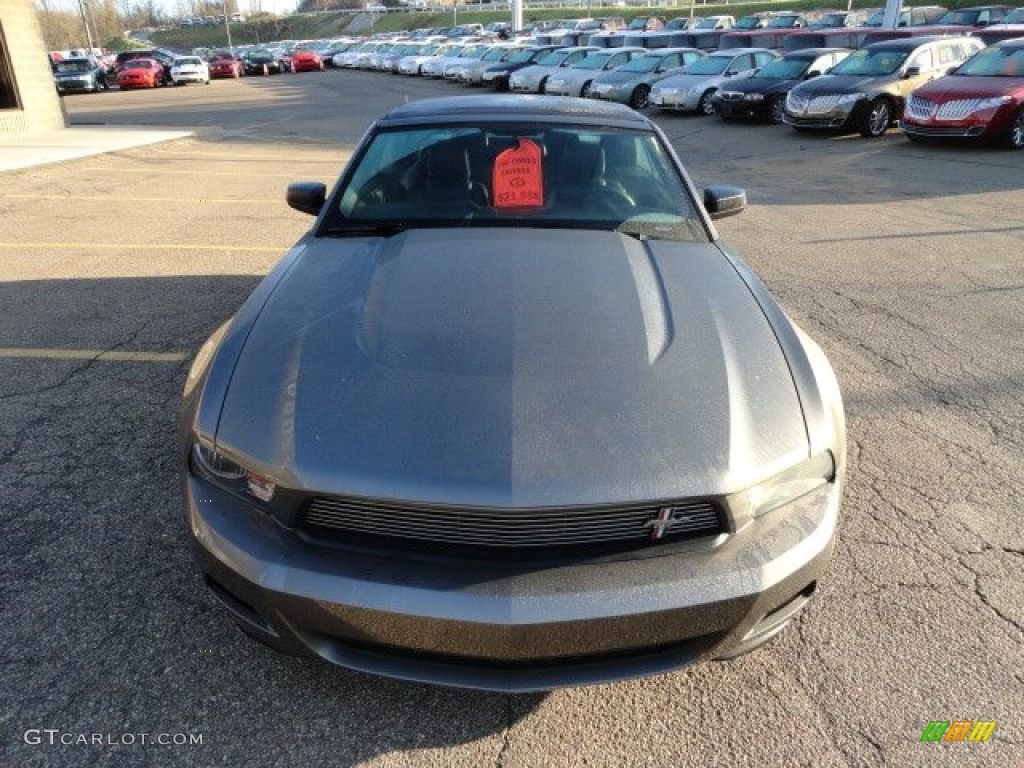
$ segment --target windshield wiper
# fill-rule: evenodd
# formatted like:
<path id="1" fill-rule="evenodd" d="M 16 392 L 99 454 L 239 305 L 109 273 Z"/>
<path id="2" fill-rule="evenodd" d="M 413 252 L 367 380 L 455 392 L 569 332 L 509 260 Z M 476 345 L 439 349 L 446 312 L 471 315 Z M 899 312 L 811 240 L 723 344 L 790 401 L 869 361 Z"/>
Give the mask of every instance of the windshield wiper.
<path id="1" fill-rule="evenodd" d="M 336 237 L 365 237 L 370 236 L 391 237 L 405 231 L 408 227 L 400 222 L 390 221 L 386 222 L 349 224 L 349 223 L 327 228 L 325 235 Z"/>

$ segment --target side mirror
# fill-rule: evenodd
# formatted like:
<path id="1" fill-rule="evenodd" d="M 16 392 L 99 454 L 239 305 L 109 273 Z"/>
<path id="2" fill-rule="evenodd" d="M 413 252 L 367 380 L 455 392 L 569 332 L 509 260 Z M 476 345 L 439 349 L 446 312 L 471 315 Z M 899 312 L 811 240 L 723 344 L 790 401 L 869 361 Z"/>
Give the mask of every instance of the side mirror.
<path id="1" fill-rule="evenodd" d="M 810 79 L 818 76 L 822 74 L 819 70 L 811 70 L 805 75 L 805 79 Z"/>
<path id="2" fill-rule="evenodd" d="M 286 202 L 293 209 L 315 216 L 319 214 L 326 201 L 326 185 L 321 182 L 296 182 L 288 185 L 286 195 Z"/>
<path id="3" fill-rule="evenodd" d="M 908 78 L 919 76 L 921 72 L 921 67 L 908 67 L 901 75 L 901 79 L 910 79 Z"/>
<path id="4" fill-rule="evenodd" d="M 704 189 L 704 206 L 712 219 L 718 219 L 738 214 L 745 208 L 747 200 L 745 190 L 740 188 L 724 186 L 711 186 Z"/>

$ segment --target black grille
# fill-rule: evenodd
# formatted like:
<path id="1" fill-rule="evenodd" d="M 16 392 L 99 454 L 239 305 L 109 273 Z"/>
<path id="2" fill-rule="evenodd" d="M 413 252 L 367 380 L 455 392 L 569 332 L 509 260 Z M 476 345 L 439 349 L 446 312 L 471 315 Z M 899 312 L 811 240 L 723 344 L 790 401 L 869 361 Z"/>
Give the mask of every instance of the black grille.
<path id="1" fill-rule="evenodd" d="M 526 550 L 600 544 L 640 544 L 717 535 L 726 531 L 723 516 L 715 503 L 705 500 L 688 501 L 656 506 L 600 508 L 506 509 L 433 507 L 378 503 L 347 499 L 316 498 L 309 502 L 299 519 L 297 529 L 311 536 L 338 541 L 366 541 L 366 537 L 467 547 Z"/>

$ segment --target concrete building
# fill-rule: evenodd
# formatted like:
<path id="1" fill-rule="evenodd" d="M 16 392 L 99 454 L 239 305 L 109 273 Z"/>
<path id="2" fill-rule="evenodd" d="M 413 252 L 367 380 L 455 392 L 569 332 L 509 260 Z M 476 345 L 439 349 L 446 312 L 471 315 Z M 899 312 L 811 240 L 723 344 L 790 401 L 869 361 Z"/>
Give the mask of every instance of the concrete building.
<path id="1" fill-rule="evenodd" d="M 56 91 L 39 22 L 31 0 L 0 0 L 0 137 L 26 135 L 63 128 L 66 123 L 61 103 Z"/>

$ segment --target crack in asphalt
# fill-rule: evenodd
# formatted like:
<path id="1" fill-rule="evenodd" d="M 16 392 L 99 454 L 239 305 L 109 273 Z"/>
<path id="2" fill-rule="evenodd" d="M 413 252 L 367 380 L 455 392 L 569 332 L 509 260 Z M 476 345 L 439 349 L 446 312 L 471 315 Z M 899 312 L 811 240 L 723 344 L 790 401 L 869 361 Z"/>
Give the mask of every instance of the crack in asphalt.
<path id="1" fill-rule="evenodd" d="M 791 678 L 807 699 L 828 723 L 829 728 L 826 734 L 829 741 L 839 754 L 843 755 L 846 765 L 856 764 L 855 755 L 851 755 L 851 750 L 844 749 L 837 739 L 836 734 L 842 732 L 842 727 L 839 723 L 839 719 L 830 712 L 825 698 L 819 698 L 815 693 L 798 675 L 794 674 Z M 800 642 L 811 654 L 822 669 L 828 670 L 829 666 L 816 643 L 811 642 L 806 636 L 806 613 L 800 613 L 794 625 Z M 769 686 L 769 690 L 786 712 L 786 706 L 774 691 Z"/>

